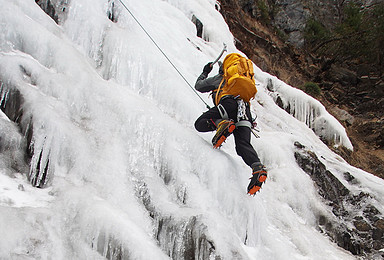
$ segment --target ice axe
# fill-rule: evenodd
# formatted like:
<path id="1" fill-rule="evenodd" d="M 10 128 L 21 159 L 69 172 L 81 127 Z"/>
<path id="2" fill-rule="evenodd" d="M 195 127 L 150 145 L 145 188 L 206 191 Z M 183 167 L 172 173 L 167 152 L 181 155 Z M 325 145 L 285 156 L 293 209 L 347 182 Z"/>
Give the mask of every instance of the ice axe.
<path id="1" fill-rule="evenodd" d="M 224 53 L 225 52 L 227 51 L 227 46 L 224 42 L 223 44 L 224 46 L 221 52 L 218 57 L 214 60 L 210 66 L 213 67 L 215 63 L 217 63 Z"/>

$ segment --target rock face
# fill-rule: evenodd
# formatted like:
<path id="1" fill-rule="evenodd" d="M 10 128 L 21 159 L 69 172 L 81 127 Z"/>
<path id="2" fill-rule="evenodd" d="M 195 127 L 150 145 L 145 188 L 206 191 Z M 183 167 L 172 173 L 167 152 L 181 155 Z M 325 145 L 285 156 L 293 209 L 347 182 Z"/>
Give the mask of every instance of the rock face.
<path id="1" fill-rule="evenodd" d="M 308 9 L 304 7 L 303 3 L 299 1 L 291 0 L 284 0 L 282 1 L 276 1 L 276 3 L 280 8 L 276 15 L 274 23 L 277 27 L 284 31 L 288 36 L 288 42 L 296 46 L 301 47 L 304 45 L 304 39 L 302 35 L 303 29 L 304 31 L 306 21 L 310 17 L 310 13 Z"/>
<path id="2" fill-rule="evenodd" d="M 322 1 L 300 0 L 272 0 L 268 2 L 268 9 L 273 12 L 273 17 L 271 17 L 273 25 L 275 26 L 288 35 L 288 42 L 297 47 L 302 47 L 304 43 L 303 33 L 306 23 L 309 18 L 313 17 L 324 22 L 325 26 L 332 26 L 338 18 L 339 10 L 338 4 L 331 0 Z M 237 1 L 242 10 L 247 13 L 252 17 L 256 19 L 260 18 L 261 14 L 261 1 L 255 1 L 244 0 L 240 1 Z M 222 1 L 226 3 L 231 1 Z M 312 11 L 316 9 L 316 13 Z"/>
<path id="3" fill-rule="evenodd" d="M 313 18 L 321 22 L 325 27 L 330 28 L 334 27 L 337 22 L 342 18 L 342 13 L 343 5 L 348 1 L 342 1 L 326 0 L 322 1 L 308 0 L 274 0 L 264 1 L 260 0 L 256 1 L 244 0 L 240 0 L 239 4 L 243 11 L 247 13 L 252 17 L 256 19 L 260 17 L 261 2 L 267 2 L 268 8 L 272 13 L 271 21 L 273 25 L 284 32 L 288 36 L 287 39 L 289 43 L 297 47 L 303 47 L 304 41 L 303 32 L 308 19 Z M 375 1 L 369 0 L 360 1 L 361 2 L 368 6 L 376 2 L 380 2 L 380 0 Z"/>
<path id="4" fill-rule="evenodd" d="M 381 250 L 384 246 L 383 228 L 384 220 L 384 216 L 370 202 L 370 194 L 361 192 L 358 194 L 354 194 L 345 187 L 340 180 L 335 177 L 318 158 L 315 153 L 307 149 L 297 141 L 295 144 L 296 148 L 295 157 L 298 164 L 312 179 L 317 187 L 319 193 L 325 200 L 332 210 L 332 218 L 325 216 L 319 216 L 319 228 L 333 239 L 337 244 L 355 255 L 366 257 L 369 259 L 375 259 L 384 256 Z M 350 185 L 357 185 L 358 181 L 349 173 L 345 171 L 344 178 Z M 332 220 L 337 218 L 337 221 Z"/>

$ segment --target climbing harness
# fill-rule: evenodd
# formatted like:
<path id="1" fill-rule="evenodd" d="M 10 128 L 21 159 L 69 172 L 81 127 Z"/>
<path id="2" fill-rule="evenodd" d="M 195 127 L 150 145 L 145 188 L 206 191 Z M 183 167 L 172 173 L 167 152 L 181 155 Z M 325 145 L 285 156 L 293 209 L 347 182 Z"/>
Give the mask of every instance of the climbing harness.
<path id="1" fill-rule="evenodd" d="M 246 120 L 248 120 L 248 116 L 246 114 L 246 106 L 245 102 L 241 99 L 237 99 L 238 108 L 237 117 L 237 121 Z"/>
<path id="2" fill-rule="evenodd" d="M 242 126 L 250 128 L 253 135 L 257 138 L 261 137 L 259 135 L 255 133 L 255 128 L 254 124 L 250 122 L 248 117 L 246 114 L 246 106 L 245 102 L 241 99 L 237 99 L 238 107 L 237 120 L 236 127 L 238 127 Z M 253 123 L 256 119 L 251 118 Z"/>
<path id="3" fill-rule="evenodd" d="M 225 109 L 223 105 L 222 104 L 218 104 L 217 107 L 220 115 L 222 119 L 228 120 L 229 118 L 228 114 Z"/>

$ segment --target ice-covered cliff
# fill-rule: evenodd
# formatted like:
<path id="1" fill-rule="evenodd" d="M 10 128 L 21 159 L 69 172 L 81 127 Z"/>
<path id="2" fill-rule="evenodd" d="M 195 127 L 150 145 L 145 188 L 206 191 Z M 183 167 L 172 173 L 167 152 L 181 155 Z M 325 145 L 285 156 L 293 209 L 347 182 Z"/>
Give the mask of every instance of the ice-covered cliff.
<path id="1" fill-rule="evenodd" d="M 212 135 L 197 133 L 193 127 L 194 120 L 205 110 L 205 106 L 158 50 L 119 1 L 96 0 L 46 1 L 41 5 L 54 19 L 47 15 L 34 1 L 0 0 L 0 82 L 1 86 L 0 151 L 0 259 L 288 259 L 336 259 L 354 259 L 353 255 L 328 238 L 333 234 L 325 225 L 352 230 L 353 220 L 343 223 L 332 207 L 307 170 L 299 167 L 308 153 L 322 165 L 353 195 L 370 194 L 363 200 L 377 210 L 375 226 L 383 214 L 383 181 L 350 165 L 329 150 L 306 124 L 288 114 L 274 103 L 277 92 L 285 102 L 294 102 L 303 117 L 319 117 L 321 130 L 339 145 L 351 146 L 343 128 L 316 101 L 256 68 L 259 93 L 251 105 L 257 115 L 260 138 L 253 138 L 252 143 L 268 169 L 269 177 L 261 192 L 254 197 L 246 196 L 246 189 L 251 171 L 236 154 L 232 137 L 220 150 L 213 150 L 210 143 Z M 212 0 L 182 1 L 178 0 L 124 0 L 125 4 L 189 82 L 193 84 L 205 64 L 216 57 L 225 42 L 231 52 L 236 52 L 231 34 Z M 193 14 L 204 24 L 203 38 L 196 37 L 196 26 L 191 22 Z M 363 207 L 341 208 L 355 214 L 370 224 Z M 268 90 L 267 85 L 271 80 L 274 87 Z M 210 102 L 208 95 L 202 95 L 206 102 Z"/>

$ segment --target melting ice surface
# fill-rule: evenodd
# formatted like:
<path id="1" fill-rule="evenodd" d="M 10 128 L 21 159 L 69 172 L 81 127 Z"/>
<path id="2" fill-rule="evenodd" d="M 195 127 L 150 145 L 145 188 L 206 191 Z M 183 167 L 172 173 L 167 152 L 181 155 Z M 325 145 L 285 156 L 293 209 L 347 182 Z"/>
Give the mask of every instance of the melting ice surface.
<path id="1" fill-rule="evenodd" d="M 354 259 L 351 254 L 338 247 L 317 230 L 317 217 L 331 212 L 318 194 L 309 176 L 298 167 L 293 156 L 295 140 L 313 150 L 338 177 L 347 170 L 361 182 L 361 189 L 375 195 L 379 210 L 383 204 L 383 181 L 349 165 L 328 149 L 305 123 L 306 119 L 293 117 L 277 106 L 266 86 L 271 78 L 286 103 L 305 95 L 257 68 L 258 94 L 252 105 L 257 115 L 261 138 L 253 138 L 252 143 L 269 171 L 269 177 L 261 192 L 254 197 L 245 195 L 251 171 L 236 154 L 232 137 L 220 150 L 213 150 L 210 143 L 212 133 L 197 133 L 193 127 L 194 120 L 205 110 L 205 106 L 164 58 L 125 9 L 117 1 L 113 7 L 107 0 L 51 1 L 59 13 L 59 26 L 43 12 L 34 1 L 0 0 L 0 79 L 2 83 L 1 100 L 8 99 L 12 89 L 17 89 L 23 97 L 23 125 L 33 125 L 31 170 L 13 165 L 20 164 L 25 145 L 16 125 L 1 112 L 0 125 L 2 141 L 7 149 L 0 158 L 0 259 L 170 259 L 213 259 L 217 256 L 226 259 L 325 259 Z M 236 51 L 231 35 L 213 0 L 182 1 L 178 0 L 124 0 L 127 6 L 192 85 L 206 63 L 213 60 L 226 42 L 231 53 Z M 305 100 L 318 112 L 305 108 L 300 115 L 323 120 L 321 130 L 348 148 L 352 148 L 343 128 L 315 101 L 306 96 Z M 25 176 L 48 163 L 50 180 L 46 189 L 32 188 Z M 196 29 L 191 20 L 193 14 L 204 23 L 204 39 L 196 38 Z M 107 19 L 112 11 L 118 22 Z M 208 95 L 202 95 L 206 101 L 210 102 Z"/>

